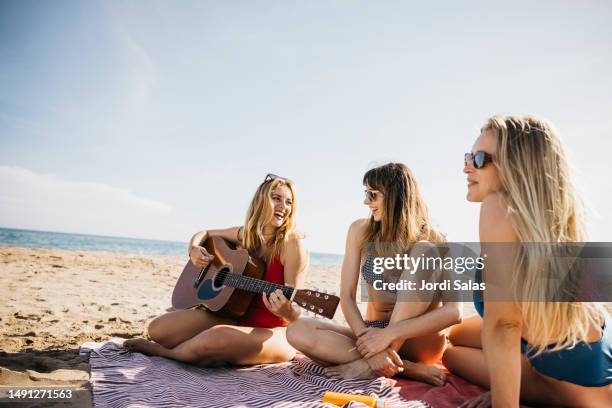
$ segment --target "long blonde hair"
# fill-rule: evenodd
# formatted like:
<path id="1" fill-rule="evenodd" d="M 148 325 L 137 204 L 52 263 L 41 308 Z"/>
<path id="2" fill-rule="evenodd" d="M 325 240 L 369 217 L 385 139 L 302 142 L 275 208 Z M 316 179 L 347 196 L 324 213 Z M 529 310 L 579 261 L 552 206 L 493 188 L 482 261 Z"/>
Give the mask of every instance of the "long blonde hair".
<path id="1" fill-rule="evenodd" d="M 363 178 L 363 184 L 370 188 L 380 191 L 384 194 L 384 217 L 382 222 L 376 221 L 371 216 L 368 222 L 367 231 L 361 243 L 362 252 L 372 245 L 376 254 L 381 255 L 385 252 L 398 251 L 407 251 L 410 245 L 422 240 L 434 243 L 441 243 L 446 241 L 445 236 L 437 230 L 430 219 L 426 206 L 411 170 L 404 163 L 389 163 L 370 170 L 366 172 Z"/>
<path id="2" fill-rule="evenodd" d="M 295 186 L 293 182 L 287 179 L 279 178 L 264 181 L 256 191 L 248 209 L 246 216 L 243 233 L 243 245 L 250 253 L 255 254 L 267 247 L 272 247 L 266 260 L 269 262 L 276 256 L 280 256 L 284 245 L 287 241 L 295 232 L 295 223 L 296 205 Z M 276 229 L 275 234 L 272 238 L 266 240 L 263 234 L 263 229 L 272 219 L 274 215 L 274 207 L 272 201 L 272 192 L 279 186 L 286 186 L 291 192 L 292 197 L 291 204 L 291 211 L 289 215 L 280 227 Z"/>
<path id="3" fill-rule="evenodd" d="M 550 255 L 554 244 L 570 242 L 583 242 L 585 238 L 584 217 L 570 177 L 568 162 L 562 145 L 556 131 L 548 121 L 531 116 L 494 116 L 489 119 L 481 129 L 493 131 L 497 138 L 497 145 L 494 155 L 494 164 L 498 168 L 504 196 L 512 224 L 521 243 L 529 243 L 522 246 L 522 252 L 513 271 L 514 286 L 522 299 L 532 300 L 519 303 L 524 323 L 529 327 L 530 340 L 537 355 L 545 350 L 547 345 L 551 343 L 550 351 L 572 347 L 581 341 L 586 341 L 590 328 L 606 317 L 606 310 L 598 303 L 578 302 L 552 302 L 559 287 L 555 283 L 564 281 L 568 269 L 558 264 L 559 258 Z"/>

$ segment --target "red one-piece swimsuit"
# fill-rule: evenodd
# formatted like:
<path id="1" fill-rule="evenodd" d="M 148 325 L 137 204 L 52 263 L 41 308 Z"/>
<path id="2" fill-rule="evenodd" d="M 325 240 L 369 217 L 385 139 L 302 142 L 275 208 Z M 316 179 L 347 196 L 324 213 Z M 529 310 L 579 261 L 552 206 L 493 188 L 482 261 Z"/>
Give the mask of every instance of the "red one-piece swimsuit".
<path id="1" fill-rule="evenodd" d="M 253 301 L 246 314 L 238 320 L 239 326 L 259 327 L 263 328 L 284 327 L 288 325 L 287 321 L 275 315 L 267 309 L 260 295 L 256 295 L 256 297 Z M 273 283 L 284 285 L 284 268 L 280 260 L 280 257 L 276 256 L 270 263 L 263 278 L 266 281 Z"/>

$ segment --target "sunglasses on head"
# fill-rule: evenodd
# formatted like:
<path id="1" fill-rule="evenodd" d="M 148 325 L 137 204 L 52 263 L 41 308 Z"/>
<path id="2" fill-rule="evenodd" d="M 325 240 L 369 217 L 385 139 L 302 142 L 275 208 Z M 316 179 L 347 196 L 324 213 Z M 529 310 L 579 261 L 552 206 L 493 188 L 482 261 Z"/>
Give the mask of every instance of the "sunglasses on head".
<path id="1" fill-rule="evenodd" d="M 376 190 L 366 189 L 365 191 L 364 189 L 365 196 L 368 200 L 369 201 L 376 201 L 378 194 L 380 194 L 380 191 Z"/>
<path id="2" fill-rule="evenodd" d="M 488 163 L 493 161 L 492 155 L 486 152 L 482 151 L 478 151 L 475 153 L 465 153 L 464 158 L 464 165 L 468 167 L 468 164 L 472 165 L 476 169 L 481 169 Z"/>
<path id="3" fill-rule="evenodd" d="M 270 173 L 268 173 L 265 178 L 264 181 L 264 183 L 278 179 L 286 181 L 290 181 L 289 179 Z"/>

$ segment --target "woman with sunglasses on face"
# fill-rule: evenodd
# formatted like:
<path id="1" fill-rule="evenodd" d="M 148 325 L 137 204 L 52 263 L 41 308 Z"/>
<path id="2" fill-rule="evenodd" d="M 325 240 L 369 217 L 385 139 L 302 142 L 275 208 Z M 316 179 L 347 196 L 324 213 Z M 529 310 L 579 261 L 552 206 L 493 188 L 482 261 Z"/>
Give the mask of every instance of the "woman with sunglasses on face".
<path id="1" fill-rule="evenodd" d="M 599 304 L 583 302 L 551 302 L 554 293 L 542 278 L 545 274 L 557 282 L 563 268 L 555 268 L 555 258 L 538 249 L 555 244 L 584 241 L 583 222 L 575 193 L 570 181 L 567 159 L 555 131 L 548 122 L 531 116 L 494 116 L 486 122 L 470 153 L 466 154 L 464 171 L 467 175 L 468 185 L 467 200 L 481 203 L 480 218 L 480 242 L 488 256 L 484 262 L 484 270 L 477 272 L 477 278 L 486 276 L 487 288 L 484 299 L 475 296 L 474 304 L 481 317 L 472 317 L 452 329 L 449 337 L 452 344 L 444 354 L 443 362 L 450 371 L 491 391 L 465 403 L 463 407 L 519 406 L 519 399 L 528 404 L 551 406 L 612 406 L 612 340 L 610 328 L 606 323 L 607 313 Z M 527 302 L 517 298 L 494 298 L 489 291 L 489 281 L 498 294 L 499 288 L 510 287 L 524 299 L 539 300 Z"/>
<path id="2" fill-rule="evenodd" d="M 124 347 L 150 355 L 157 355 L 202 366 L 211 366 L 225 364 L 245 365 L 282 362 L 292 359 L 296 351 L 287 343 L 285 333 L 288 323 L 298 318 L 300 313 L 299 308 L 288 300 L 281 291 L 277 290 L 254 300 L 245 316 L 236 321 L 218 316 L 202 308 L 169 312 L 154 319 L 148 326 L 148 334 L 153 341 L 138 339 L 125 341 Z M 264 279 L 274 283 L 300 287 L 303 281 L 308 262 L 308 254 L 299 235 L 295 230 L 295 186 L 290 180 L 269 174 L 257 189 L 248 210 L 244 226 L 215 230 L 200 231 L 193 236 L 189 245 L 189 256 L 193 264 L 203 269 L 214 259 L 201 244 L 209 237 L 219 236 L 248 250 L 250 254 L 265 260 L 267 267 Z"/>
<path id="3" fill-rule="evenodd" d="M 320 364 L 330 366 L 326 370 L 326 375 L 337 378 L 360 378 L 378 376 L 392 376 L 401 372 L 403 376 L 441 386 L 445 380 L 444 372 L 432 365 L 441 358 L 445 343 L 444 329 L 460 321 L 459 303 L 442 303 L 438 300 L 409 298 L 409 291 L 398 292 L 394 297 L 376 290 L 373 283 L 382 277 L 373 271 L 374 257 L 385 256 L 387 248 L 410 250 L 418 243 L 430 250 L 434 243 L 444 242 L 445 238 L 433 226 L 413 175 L 405 164 L 390 163 L 368 171 L 363 178 L 366 195 L 364 202 L 371 210 L 371 217 L 354 222 L 349 228 L 341 274 L 340 304 L 350 328 L 319 319 L 302 318 L 293 322 L 288 329 L 287 334 L 290 344 Z M 368 297 L 367 311 L 364 319 L 357 306 L 356 295 L 360 273 L 367 283 Z M 420 270 L 414 276 L 421 276 Z"/>

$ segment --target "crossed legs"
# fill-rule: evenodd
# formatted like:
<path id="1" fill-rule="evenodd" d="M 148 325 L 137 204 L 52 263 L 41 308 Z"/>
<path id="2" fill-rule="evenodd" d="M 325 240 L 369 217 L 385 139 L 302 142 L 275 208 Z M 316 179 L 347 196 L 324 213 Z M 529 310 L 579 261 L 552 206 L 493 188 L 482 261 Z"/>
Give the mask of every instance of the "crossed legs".
<path id="1" fill-rule="evenodd" d="M 316 362 L 325 366 L 334 366 L 326 369 L 326 374 L 332 377 L 341 378 L 362 378 L 375 376 L 371 370 L 368 363 L 355 347 L 357 339 L 350 328 L 319 319 L 301 318 L 290 324 L 287 330 L 287 339 L 292 346 L 301 351 Z M 445 336 L 441 333 L 434 333 L 429 335 L 408 339 L 394 347 L 402 359 L 403 369 L 401 375 L 407 378 L 423 381 L 436 385 L 442 385 L 445 380 L 444 372 L 431 364 L 440 359 L 445 348 Z M 407 319 L 424 313 L 439 305 L 435 304 L 420 304 L 416 302 L 398 302 L 395 306 L 392 317 L 391 322 Z"/>
<path id="2" fill-rule="evenodd" d="M 204 310 L 183 310 L 167 313 L 158 317 L 151 322 L 148 328 L 149 336 L 153 341 L 138 339 L 127 340 L 124 344 L 124 348 L 150 355 L 161 356 L 188 363 L 204 366 L 213 366 L 225 364 L 245 365 L 288 361 L 294 356 L 295 350 L 287 342 L 285 336 L 285 328 L 279 327 L 270 329 L 238 326 L 231 320 L 220 318 Z"/>

